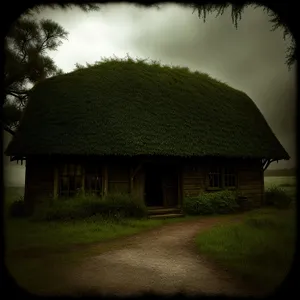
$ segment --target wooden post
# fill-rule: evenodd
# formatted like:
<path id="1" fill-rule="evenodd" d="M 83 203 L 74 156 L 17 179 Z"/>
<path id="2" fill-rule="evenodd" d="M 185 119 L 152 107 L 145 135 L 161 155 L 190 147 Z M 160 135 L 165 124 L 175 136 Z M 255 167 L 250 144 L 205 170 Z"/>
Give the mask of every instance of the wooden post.
<path id="1" fill-rule="evenodd" d="M 225 169 L 227 169 L 223 166 L 220 167 L 221 177 L 221 186 L 219 187 L 224 188 L 225 188 Z"/>
<path id="2" fill-rule="evenodd" d="M 178 173 L 178 201 L 177 199 L 178 203 L 177 204 L 178 208 L 182 208 L 183 204 L 182 189 L 182 167 L 178 167 L 177 169 Z"/>
<path id="3" fill-rule="evenodd" d="M 131 166 L 130 173 L 130 194 L 134 193 L 133 192 L 134 183 L 134 179 L 133 174 L 134 176 L 134 171 L 132 167 Z"/>
<path id="4" fill-rule="evenodd" d="M 82 193 L 85 193 L 85 170 L 83 165 L 81 165 L 81 169 L 82 179 Z"/>
<path id="5" fill-rule="evenodd" d="M 55 200 L 58 196 L 59 190 L 59 179 L 58 168 L 56 165 L 54 168 L 54 190 L 53 197 Z"/>
<path id="6" fill-rule="evenodd" d="M 107 165 L 104 165 L 103 168 L 103 195 L 107 195 L 108 189 L 108 170 Z"/>

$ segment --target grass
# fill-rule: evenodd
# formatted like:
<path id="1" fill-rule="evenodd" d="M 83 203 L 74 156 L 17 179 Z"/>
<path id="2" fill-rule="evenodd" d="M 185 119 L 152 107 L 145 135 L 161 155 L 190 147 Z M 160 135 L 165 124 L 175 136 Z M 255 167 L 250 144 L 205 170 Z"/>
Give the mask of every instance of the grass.
<path id="1" fill-rule="evenodd" d="M 272 291 L 284 280 L 291 266 L 295 249 L 296 233 L 296 219 L 295 210 L 291 209 L 284 211 L 273 209 L 260 209 L 246 214 L 244 220 L 241 224 L 219 225 L 208 231 L 199 234 L 196 238 L 196 243 L 198 251 L 215 261 L 230 271 L 258 288 L 267 292 Z"/>
<path id="2" fill-rule="evenodd" d="M 186 220 L 190 220 L 194 217 L 164 219 L 123 219 L 115 220 L 104 218 L 100 216 L 95 216 L 83 219 L 63 221 L 58 220 L 54 221 L 32 221 L 27 218 L 11 218 L 8 214 L 8 208 L 11 203 L 19 198 L 22 194 L 22 189 L 7 188 L 5 195 L 5 243 L 7 254 L 11 255 L 14 253 L 22 254 L 31 252 L 37 254 L 43 252 L 54 253 L 63 249 L 69 249 L 73 246 L 97 243 L 109 241 L 121 237 L 133 235 L 143 231 L 152 229 L 167 224 Z"/>
<path id="3" fill-rule="evenodd" d="M 123 247 L 127 240 L 120 238 L 132 235 L 167 224 L 180 221 L 187 221 L 199 217 L 190 217 L 161 220 L 124 220 L 118 223 L 105 220 L 95 217 L 77 221 L 31 222 L 27 219 L 14 219 L 10 218 L 5 214 L 5 228 L 6 264 L 9 270 L 20 286 L 37 293 L 54 288 L 58 290 L 64 288 L 65 280 L 65 273 L 69 271 L 72 264 L 78 263 L 85 257 L 96 255 L 113 247 Z M 291 261 L 295 238 L 295 218 L 292 218 L 294 212 L 290 210 L 286 211 L 280 211 L 273 209 L 262 209 L 245 214 L 246 218 L 244 224 L 219 226 L 198 236 L 196 241 L 200 252 L 216 260 L 234 272 L 255 283 L 264 282 L 265 286 L 271 287 L 282 280 L 289 267 Z M 24 193 L 24 188 L 11 188 L 6 190 L 5 199 L 6 207 Z M 292 179 L 277 179 L 282 184 L 292 183 Z M 273 184 L 277 177 L 273 177 L 273 181 L 266 179 L 266 187 Z M 291 192 L 295 196 L 295 189 L 293 185 Z M 224 221 L 230 216 L 225 214 Z M 201 218 L 210 218 L 202 216 Z"/>
<path id="4" fill-rule="evenodd" d="M 268 188 L 273 186 L 277 186 L 283 188 L 287 194 L 293 198 L 293 200 L 296 200 L 296 177 L 294 176 L 265 176 L 264 180 L 265 186 L 265 188 Z"/>
<path id="5" fill-rule="evenodd" d="M 178 218 L 161 220 L 147 219 L 136 220 L 132 219 L 124 220 L 117 222 L 101 219 L 96 217 L 92 217 L 87 219 L 74 221 L 36 222 L 32 222 L 26 219 L 8 219 L 6 229 L 6 247 L 9 252 L 26 251 L 39 248 L 54 252 L 59 248 L 82 244 L 88 244 L 107 241 L 121 237 L 128 236 L 166 224 L 191 219 L 189 218 Z"/>
<path id="6" fill-rule="evenodd" d="M 12 218 L 8 216 L 8 206 L 22 194 L 22 190 L 12 188 L 6 190 L 5 197 L 5 246 L 6 254 L 5 259 L 7 267 L 20 286 L 30 291 L 37 293 L 50 290 L 55 287 L 54 294 L 58 289 L 63 289 L 65 282 L 65 274 L 71 267 L 73 263 L 78 263 L 85 257 L 93 255 L 98 255 L 102 252 L 108 250 L 112 247 L 122 247 L 127 241 L 121 238 L 156 228 L 163 225 L 181 221 L 187 221 L 193 219 L 192 217 L 165 219 L 125 219 L 118 221 L 114 221 L 97 217 L 92 217 L 80 220 L 67 221 L 33 222 L 26 218 Z"/>
<path id="7" fill-rule="evenodd" d="M 37 293 L 41 293 L 45 291 L 56 293 L 62 290 L 65 286 L 66 279 L 65 278 L 66 272 L 70 271 L 73 265 L 81 262 L 85 257 L 89 257 L 93 255 L 98 255 L 113 248 L 126 246 L 127 240 L 120 238 L 132 235 L 164 225 L 169 223 L 188 220 L 192 218 L 178 218 L 162 220 L 127 220 L 120 223 L 117 223 L 90 218 L 82 221 L 66 222 L 31 222 L 27 220 L 8 220 L 6 228 L 6 264 L 11 274 L 17 281 L 20 286 L 28 290 Z"/>

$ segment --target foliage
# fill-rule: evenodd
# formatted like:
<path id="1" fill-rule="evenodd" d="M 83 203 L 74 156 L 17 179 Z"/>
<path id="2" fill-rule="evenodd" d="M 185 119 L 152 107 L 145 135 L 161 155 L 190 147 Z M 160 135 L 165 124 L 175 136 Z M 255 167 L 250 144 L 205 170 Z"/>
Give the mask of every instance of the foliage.
<path id="1" fill-rule="evenodd" d="M 145 205 L 138 200 L 128 194 L 110 194 L 101 198 L 96 196 L 88 195 L 80 195 L 73 198 L 59 198 L 51 202 L 47 201 L 44 201 L 36 207 L 32 219 L 37 221 L 41 220 L 45 220 L 49 221 L 54 220 L 67 220 L 88 218 L 96 215 L 111 219 L 134 218 L 140 218 L 146 216 L 147 212 Z"/>
<path id="2" fill-rule="evenodd" d="M 188 197 L 184 199 L 184 209 L 187 214 L 194 215 L 220 214 L 226 214 L 231 213 L 236 211 L 239 207 L 236 200 L 237 196 L 236 192 L 225 190 L 223 191 L 213 192 L 209 192 L 201 193 L 200 195 L 192 197 Z"/>
<path id="3" fill-rule="evenodd" d="M 57 9 L 57 8 L 65 10 L 74 8 L 75 7 L 79 7 L 82 11 L 87 12 L 93 11 L 97 11 L 100 9 L 100 5 L 95 3 L 44 3 L 40 5 L 36 5 L 33 7 L 28 9 L 27 12 L 28 14 L 32 16 L 36 13 L 40 13 L 42 9 L 46 7 L 47 8 Z"/>
<path id="4" fill-rule="evenodd" d="M 140 200 L 129 194 L 115 193 L 110 193 L 103 197 L 103 206 L 101 210 L 105 214 L 109 216 L 136 218 L 145 217 L 147 214 L 147 208 L 144 202 Z"/>
<path id="5" fill-rule="evenodd" d="M 210 201 L 206 201 L 205 197 L 195 196 L 189 196 L 191 197 L 186 197 L 184 200 L 184 206 L 183 208 L 185 213 L 189 215 L 206 215 L 215 213 L 212 203 Z"/>
<path id="6" fill-rule="evenodd" d="M 296 218 L 294 210 L 287 210 L 283 211 L 271 209 L 261 209 L 246 213 L 245 218 L 242 223 L 217 226 L 205 232 L 200 233 L 196 238 L 196 243 L 198 248 L 201 253 L 214 260 L 229 271 L 251 283 L 255 286 L 270 292 L 283 281 L 291 266 L 295 251 L 296 233 Z"/>
<path id="7" fill-rule="evenodd" d="M 285 189 L 281 188 L 283 187 L 275 186 L 270 186 L 265 192 L 265 201 L 266 205 L 269 205 L 274 206 L 279 209 L 286 209 L 289 207 L 292 200 L 292 197 L 286 193 Z"/>
<path id="8" fill-rule="evenodd" d="M 47 7 L 55 8 L 57 7 L 65 9 L 72 8 L 75 4 L 50 4 L 39 5 L 29 9 L 18 19 L 12 24 L 10 29 L 6 36 L 4 44 L 5 63 L 4 68 L 4 86 L 5 90 L 2 122 L 5 129 L 13 130 L 17 127 L 21 118 L 21 113 L 26 105 L 31 87 L 37 82 L 51 76 L 61 74 L 62 70 L 57 67 L 51 57 L 46 53 L 49 51 L 55 51 L 67 37 L 68 33 L 57 23 L 51 20 L 44 20 L 39 21 L 35 19 L 35 14 L 40 12 L 42 8 Z M 76 4 L 84 11 L 98 10 L 99 6 L 96 4 Z"/>
<path id="9" fill-rule="evenodd" d="M 192 156 L 259 157 L 285 158 L 289 157 L 271 130 L 261 113 L 253 102 L 246 94 L 218 81 L 203 73 L 193 72 L 186 68 L 162 65 L 156 62 L 127 57 L 123 59 L 105 59 L 92 66 L 41 81 L 32 90 L 30 100 L 20 126 L 20 134 L 16 135 L 7 150 L 7 155 L 28 154 L 129 155 L 161 155 Z"/>
<path id="10" fill-rule="evenodd" d="M 226 10 L 231 7 L 231 13 L 232 21 L 235 27 L 238 28 L 238 23 L 241 19 L 245 8 L 249 6 L 256 8 L 262 6 L 261 3 L 250 2 L 246 2 L 242 3 L 230 3 L 230 2 L 211 4 L 187 4 L 199 13 L 198 15 L 200 19 L 202 16 L 204 23 L 207 15 L 211 13 L 216 13 L 216 17 L 223 15 Z M 270 19 L 269 20 L 272 24 L 272 31 L 279 29 L 283 29 L 283 37 L 286 41 L 286 37 L 290 37 L 291 41 L 289 46 L 286 51 L 286 63 L 289 69 L 295 64 L 297 60 L 296 51 L 296 44 L 295 39 L 292 35 L 284 19 L 283 19 L 276 13 L 269 8 L 264 5 L 263 9 L 267 14 Z"/>
<path id="11" fill-rule="evenodd" d="M 25 217 L 27 216 L 26 205 L 25 207 L 24 197 L 19 197 L 18 200 L 15 201 L 11 203 L 9 209 L 9 213 L 11 217 Z"/>
<path id="12" fill-rule="evenodd" d="M 67 32 L 58 24 L 51 20 L 44 20 L 38 21 L 28 17 L 28 15 L 24 15 L 13 23 L 5 38 L 4 51 L 5 55 L 4 76 L 5 97 L 4 106 L 4 123 L 10 127 L 15 128 L 21 118 L 20 113 L 26 105 L 30 89 L 29 86 L 45 78 L 62 73 L 47 53 L 50 50 L 56 50 L 63 40 L 67 38 Z"/>

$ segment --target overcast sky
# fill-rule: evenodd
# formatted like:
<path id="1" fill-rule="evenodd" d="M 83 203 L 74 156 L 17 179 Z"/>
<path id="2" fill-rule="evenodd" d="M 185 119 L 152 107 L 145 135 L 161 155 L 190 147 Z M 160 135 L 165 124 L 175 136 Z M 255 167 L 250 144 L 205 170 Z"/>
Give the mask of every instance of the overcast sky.
<path id="1" fill-rule="evenodd" d="M 57 65 L 66 72 L 72 71 L 77 63 L 92 63 L 111 56 L 125 57 L 127 53 L 132 57 L 148 58 L 159 60 L 163 63 L 186 66 L 193 70 L 205 72 L 215 78 L 227 83 L 233 87 L 244 91 L 251 97 L 263 114 L 274 132 L 293 159 L 272 164 L 269 168 L 278 168 L 293 167 L 295 163 L 295 130 L 296 66 L 289 72 L 285 62 L 287 44 L 283 39 L 282 32 L 278 30 L 272 32 L 268 17 L 263 9 L 246 8 L 237 30 L 232 23 L 230 11 L 217 18 L 213 15 L 209 15 L 205 23 L 189 8 L 184 8 L 175 4 L 161 5 L 161 9 L 136 7 L 131 4 L 109 4 L 102 7 L 101 11 L 85 13 L 76 8 L 67 11 L 47 9 L 40 13 L 37 18 L 48 18 L 60 23 L 69 33 L 68 40 L 54 52 L 50 53 Z"/>

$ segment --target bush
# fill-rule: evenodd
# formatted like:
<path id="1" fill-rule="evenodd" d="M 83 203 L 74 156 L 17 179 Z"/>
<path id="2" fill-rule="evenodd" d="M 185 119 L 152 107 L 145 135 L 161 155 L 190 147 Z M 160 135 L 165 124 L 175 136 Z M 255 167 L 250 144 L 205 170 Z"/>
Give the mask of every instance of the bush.
<path id="1" fill-rule="evenodd" d="M 213 214 L 214 212 L 213 206 L 212 203 L 203 197 L 199 196 L 195 196 L 193 197 L 189 197 L 185 198 L 184 203 L 184 208 L 183 208 L 186 214 L 191 215 L 206 215 Z"/>
<path id="2" fill-rule="evenodd" d="M 11 217 L 26 217 L 27 215 L 26 207 L 25 206 L 24 197 L 20 197 L 19 199 L 11 203 L 9 210 L 9 213 Z"/>
<path id="3" fill-rule="evenodd" d="M 226 190 L 225 191 L 211 192 L 200 194 L 199 196 L 189 197 L 185 198 L 184 205 L 184 209 L 187 214 L 194 215 L 222 214 L 225 214 L 235 212 L 239 207 L 236 200 L 237 198 L 237 193 Z"/>
<path id="4" fill-rule="evenodd" d="M 107 195 L 103 197 L 102 202 L 102 211 L 105 211 L 105 215 L 115 217 L 129 217 L 138 218 L 146 216 L 148 212 L 147 208 L 144 202 L 129 194 L 113 193 Z"/>
<path id="5" fill-rule="evenodd" d="M 211 200 L 215 213 L 222 214 L 226 214 L 235 212 L 240 207 L 237 203 L 237 193 L 232 191 L 224 190 L 225 191 L 216 192 L 212 194 L 208 194 L 211 195 L 207 200 Z"/>
<path id="6" fill-rule="evenodd" d="M 98 197 L 91 195 L 83 195 L 72 198 L 61 198 L 57 199 L 52 202 L 48 202 L 46 201 L 37 206 L 32 217 L 33 220 L 62 220 L 79 219 L 91 217 L 95 215 L 101 216 L 105 218 L 109 218 L 118 219 L 130 217 L 137 218 L 145 216 L 147 212 L 146 206 L 135 198 L 128 194 L 110 194 L 104 197 Z"/>
<path id="7" fill-rule="evenodd" d="M 292 197 L 289 196 L 283 188 L 275 186 L 268 188 L 265 192 L 265 201 L 266 205 L 274 206 L 279 209 L 287 209 L 289 206 L 292 200 Z"/>

